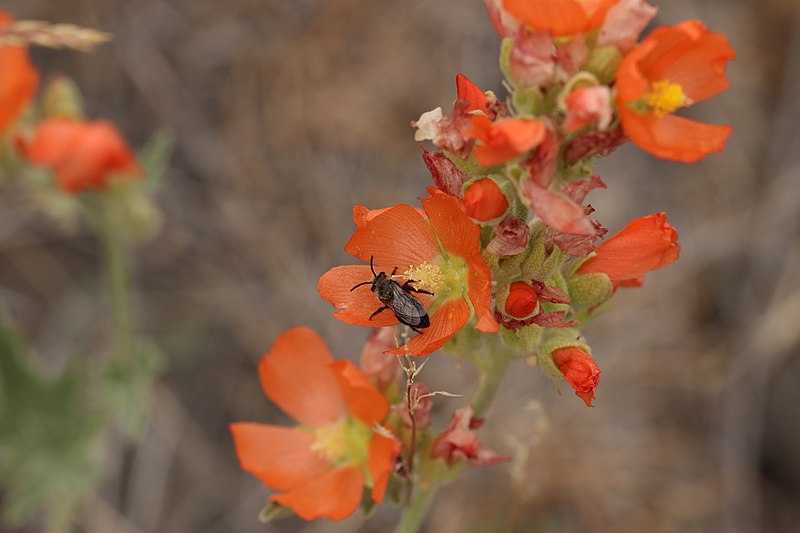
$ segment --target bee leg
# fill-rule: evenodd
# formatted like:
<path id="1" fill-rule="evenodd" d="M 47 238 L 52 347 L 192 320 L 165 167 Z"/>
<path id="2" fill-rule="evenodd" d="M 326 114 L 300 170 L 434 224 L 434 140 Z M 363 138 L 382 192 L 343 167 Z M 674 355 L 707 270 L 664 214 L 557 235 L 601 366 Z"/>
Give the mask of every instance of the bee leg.
<path id="1" fill-rule="evenodd" d="M 423 332 L 419 329 L 416 328 L 416 327 L 408 325 L 410 326 L 407 326 L 417 333 L 422 334 Z"/>
<path id="2" fill-rule="evenodd" d="M 371 319 L 374 317 L 383 311 L 390 308 L 389 306 L 385 306 L 378 309 L 371 315 L 370 314 L 369 320 L 373 320 Z"/>
<path id="3" fill-rule="evenodd" d="M 434 293 L 424 290 L 417 289 L 412 286 L 412 283 L 414 283 L 414 280 L 409 280 L 405 282 L 401 288 L 405 291 L 409 292 L 413 292 L 431 295 L 435 294 Z"/>

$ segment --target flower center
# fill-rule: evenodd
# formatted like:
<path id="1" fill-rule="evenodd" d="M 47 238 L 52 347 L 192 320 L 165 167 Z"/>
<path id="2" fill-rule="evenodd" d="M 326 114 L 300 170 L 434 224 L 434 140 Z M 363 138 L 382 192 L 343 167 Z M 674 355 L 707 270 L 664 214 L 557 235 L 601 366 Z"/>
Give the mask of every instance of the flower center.
<path id="1" fill-rule="evenodd" d="M 367 460 L 369 444 L 372 437 L 372 430 L 365 424 L 348 416 L 331 425 L 315 429 L 314 434 L 315 439 L 310 448 L 314 452 L 324 459 L 336 465 L 349 464 L 364 464 Z"/>
<path id="2" fill-rule="evenodd" d="M 693 103 L 691 99 L 687 97 L 681 85 L 669 81 L 665 79 L 652 83 L 644 98 L 646 103 L 655 114 L 659 118 L 673 112 L 681 107 L 690 105 Z"/>
<path id="3" fill-rule="evenodd" d="M 426 261 L 417 266 L 410 265 L 408 270 L 405 271 L 403 275 L 406 279 L 414 281 L 414 286 L 416 289 L 425 290 L 436 294 L 437 291 L 445 281 L 445 276 L 439 267 Z"/>

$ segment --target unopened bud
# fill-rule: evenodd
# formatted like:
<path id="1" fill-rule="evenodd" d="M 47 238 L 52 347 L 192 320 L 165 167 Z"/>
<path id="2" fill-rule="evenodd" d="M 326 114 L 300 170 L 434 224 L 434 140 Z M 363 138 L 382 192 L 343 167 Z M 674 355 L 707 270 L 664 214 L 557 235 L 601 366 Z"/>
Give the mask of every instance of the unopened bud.
<path id="1" fill-rule="evenodd" d="M 622 59 L 621 51 L 614 45 L 596 48 L 592 51 L 585 69 L 595 75 L 602 84 L 607 84 L 613 81 L 616 75 L 617 69 Z"/>
<path id="2" fill-rule="evenodd" d="M 84 111 L 83 102 L 80 91 L 74 81 L 67 77 L 63 76 L 56 76 L 49 81 L 44 90 L 42 100 L 42 107 L 43 113 L 46 118 L 62 118 L 80 120 L 84 118 Z"/>
<path id="3" fill-rule="evenodd" d="M 577 309 L 582 309 L 597 305 L 607 300 L 613 293 L 613 285 L 607 274 L 600 272 L 573 276 L 568 283 L 568 289 L 571 305 Z"/>
<path id="4" fill-rule="evenodd" d="M 538 307 L 538 297 L 535 289 L 530 285 L 522 281 L 516 281 L 511 284 L 508 296 L 505 303 L 505 310 L 506 314 L 519 319 L 527 318 L 537 311 Z"/>
<path id="5" fill-rule="evenodd" d="M 464 195 L 464 200 L 467 214 L 472 218 L 482 222 L 493 220 L 497 219 L 504 215 L 509 205 L 507 197 L 500 188 L 495 181 L 489 178 L 484 178 L 476 181 L 468 186 Z"/>

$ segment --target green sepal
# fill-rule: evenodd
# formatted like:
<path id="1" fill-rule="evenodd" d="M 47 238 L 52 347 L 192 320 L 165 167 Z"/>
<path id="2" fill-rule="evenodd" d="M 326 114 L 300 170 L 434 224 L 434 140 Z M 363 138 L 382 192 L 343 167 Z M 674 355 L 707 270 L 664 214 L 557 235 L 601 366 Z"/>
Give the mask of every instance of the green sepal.
<path id="1" fill-rule="evenodd" d="M 527 87 L 516 91 L 513 95 L 513 103 L 516 110 L 522 115 L 537 117 L 545 114 L 546 108 L 545 96 L 538 87 Z"/>
<path id="2" fill-rule="evenodd" d="M 613 45 L 603 47 L 595 48 L 591 52 L 587 63 L 585 69 L 595 75 L 602 84 L 609 84 L 615 79 L 616 73 L 623 56 L 618 48 Z"/>
<path id="3" fill-rule="evenodd" d="M 530 356 L 539 353 L 539 349 L 543 333 L 543 328 L 535 324 L 531 324 L 517 329 L 510 329 L 500 326 L 499 333 L 505 346 L 513 350 L 518 354 L 522 356 Z"/>
<path id="4" fill-rule="evenodd" d="M 485 167 L 479 164 L 475 158 L 474 151 L 473 151 L 466 160 L 453 153 L 446 151 L 442 151 L 460 171 L 470 176 L 486 176 L 486 175 L 499 172 L 502 167 L 501 165 L 497 165 L 490 167 Z"/>
<path id="5" fill-rule="evenodd" d="M 510 60 L 510 56 L 513 49 L 514 42 L 514 38 L 504 38 L 501 43 L 499 58 L 499 67 L 509 85 L 515 88 L 515 84 L 511 70 Z"/>
<path id="6" fill-rule="evenodd" d="M 294 516 L 294 512 L 289 508 L 273 502 L 270 502 L 259 512 L 258 521 L 264 524 L 271 523 L 276 521 Z"/>
<path id="7" fill-rule="evenodd" d="M 559 381 L 563 380 L 563 373 L 558 369 L 553 360 L 552 355 L 553 351 L 561 348 L 570 347 L 575 347 L 581 349 L 591 356 L 591 348 L 586 344 L 581 341 L 581 337 L 579 332 L 572 328 L 561 328 L 557 330 L 550 329 L 548 337 L 544 342 L 538 360 L 539 366 L 545 374 L 555 380 Z"/>
<path id="8" fill-rule="evenodd" d="M 570 297 L 571 305 L 576 309 L 583 309 L 597 305 L 609 299 L 613 293 L 613 285 L 607 274 L 599 272 L 580 275 L 576 275 L 571 278 L 568 283 L 568 292 Z"/>
<path id="9" fill-rule="evenodd" d="M 532 236 L 533 243 L 531 247 L 531 252 L 520 267 L 525 277 L 529 279 L 533 279 L 541 281 L 545 281 L 549 279 L 561 269 L 567 257 L 559 247 L 555 246 L 548 252 L 546 248 L 545 240 L 541 235 L 541 231 L 538 231 L 536 236 Z"/>
<path id="10" fill-rule="evenodd" d="M 55 76 L 49 80 L 43 91 L 41 109 L 44 118 L 59 118 L 77 120 L 81 120 L 85 119 L 85 115 L 83 99 L 77 84 L 71 79 L 65 76 Z"/>
<path id="11" fill-rule="evenodd" d="M 371 517 L 374 514 L 378 507 L 378 505 L 373 499 L 371 495 L 371 491 L 372 490 L 368 489 L 363 491 L 362 499 L 360 505 L 360 509 L 364 518 L 367 519 Z"/>

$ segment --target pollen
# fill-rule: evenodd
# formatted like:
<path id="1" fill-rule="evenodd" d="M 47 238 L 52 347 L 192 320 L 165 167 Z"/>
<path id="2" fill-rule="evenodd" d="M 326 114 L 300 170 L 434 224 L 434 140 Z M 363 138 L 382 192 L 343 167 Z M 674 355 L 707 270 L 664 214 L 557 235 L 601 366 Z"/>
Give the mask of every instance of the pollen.
<path id="1" fill-rule="evenodd" d="M 373 432 L 367 425 L 350 416 L 345 416 L 337 423 L 314 430 L 314 440 L 309 449 L 334 465 L 363 464 L 367 461 L 369 445 Z"/>
<path id="2" fill-rule="evenodd" d="M 431 264 L 426 261 L 417 266 L 409 265 L 409 269 L 404 272 L 403 276 L 407 279 L 414 282 L 414 288 L 424 290 L 435 293 L 445 281 L 445 277 L 441 270 L 438 266 Z"/>
<path id="3" fill-rule="evenodd" d="M 658 117 L 662 117 L 673 112 L 681 107 L 690 105 L 693 103 L 691 99 L 687 97 L 681 85 L 669 81 L 665 79 L 651 84 L 649 90 L 645 96 L 645 100 L 647 104 Z"/>
<path id="4" fill-rule="evenodd" d="M 323 458 L 333 463 L 338 463 L 345 455 L 347 451 L 347 434 L 345 426 L 341 422 L 334 425 L 318 428 L 314 432 L 315 439 L 310 448 L 314 452 Z"/>

